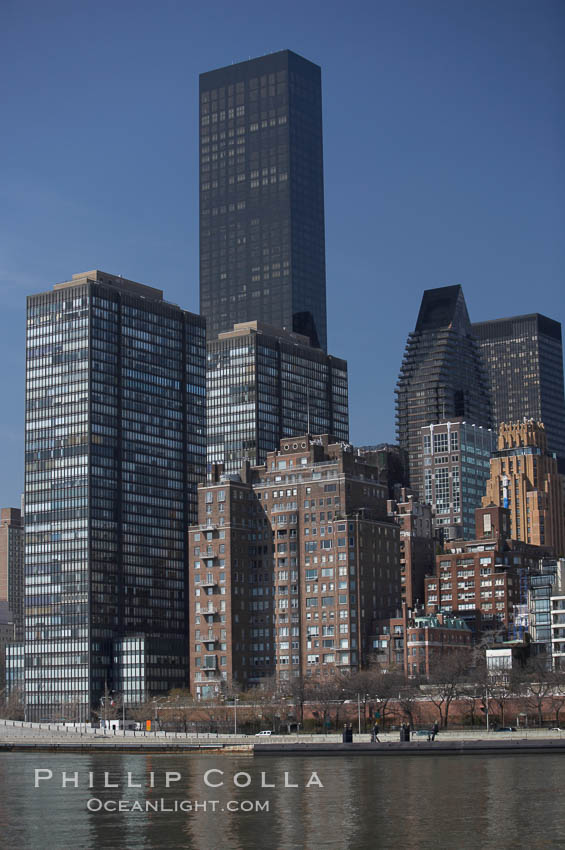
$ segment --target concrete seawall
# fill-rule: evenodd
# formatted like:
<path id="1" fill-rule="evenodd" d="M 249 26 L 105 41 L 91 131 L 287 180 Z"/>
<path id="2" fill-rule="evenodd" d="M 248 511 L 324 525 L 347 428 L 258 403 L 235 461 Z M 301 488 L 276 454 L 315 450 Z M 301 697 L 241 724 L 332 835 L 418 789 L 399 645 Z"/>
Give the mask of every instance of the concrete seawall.
<path id="1" fill-rule="evenodd" d="M 451 755 L 539 753 L 565 753 L 565 732 L 557 729 L 523 729 L 513 732 L 501 732 L 481 730 L 442 730 L 434 742 L 427 742 L 427 730 L 415 731 L 410 742 L 399 742 L 399 732 L 388 731 L 380 734 L 380 743 L 373 744 L 368 733 L 355 734 L 353 744 L 343 744 L 341 734 L 333 733 L 314 735 L 309 734 L 261 737 L 236 734 L 125 731 L 106 731 L 86 726 L 75 728 L 52 724 L 36 724 L 14 721 L 0 720 L 0 752 L 37 752 L 84 753 L 101 752 L 130 753 L 243 754 L 261 756 L 293 755 L 366 756 L 409 755 Z"/>
<path id="2" fill-rule="evenodd" d="M 287 756 L 291 755 L 302 756 L 310 755 L 325 756 L 372 756 L 376 757 L 406 755 L 414 756 L 463 755 L 486 755 L 540 754 L 548 753 L 565 755 L 565 740 L 540 739 L 482 740 L 437 740 L 433 742 L 424 741 L 373 743 L 291 744 L 255 744 L 253 750 L 255 756 Z"/>
<path id="3" fill-rule="evenodd" d="M 72 741 L 58 742 L 46 740 L 40 741 L 0 741 L 0 752 L 22 753 L 68 753 L 83 754 L 96 752 L 105 753 L 130 753 L 146 754 L 150 753 L 247 755 L 256 757 L 305 756 L 353 757 L 358 756 L 368 756 L 377 758 L 391 756 L 465 756 L 470 755 L 565 754 L 565 740 L 541 739 L 487 740 L 458 740 L 426 742 L 422 741 L 406 743 L 394 742 L 374 744 L 364 742 L 348 744 L 333 742 L 320 743 L 226 744 L 200 744 L 184 742 L 162 741 L 129 742 L 109 739 L 101 741 Z"/>
<path id="4" fill-rule="evenodd" d="M 37 742 L 0 742 L 0 752 L 39 753 L 37 752 L 90 754 L 94 752 L 117 753 L 135 753 L 142 754 L 155 753 L 178 754 L 244 754 L 253 755 L 253 745 L 199 744 L 192 743 L 148 741 L 144 742 L 126 742 L 118 740 L 108 739 L 104 741 L 70 742 L 52 742 L 48 740 Z"/>

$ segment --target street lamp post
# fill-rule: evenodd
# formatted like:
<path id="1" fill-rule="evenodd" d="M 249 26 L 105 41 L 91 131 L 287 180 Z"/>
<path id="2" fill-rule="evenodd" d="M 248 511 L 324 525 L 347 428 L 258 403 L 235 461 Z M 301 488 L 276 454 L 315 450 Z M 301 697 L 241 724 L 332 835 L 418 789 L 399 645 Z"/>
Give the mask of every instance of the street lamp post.
<path id="1" fill-rule="evenodd" d="M 361 716 L 360 699 L 360 695 L 358 692 L 358 733 L 361 734 Z"/>
<path id="2" fill-rule="evenodd" d="M 234 696 L 234 735 L 237 735 L 237 704 L 238 698 Z"/>
<path id="3" fill-rule="evenodd" d="M 488 733 L 489 729 L 489 704 L 488 685 L 485 690 L 485 703 L 486 725 L 486 730 Z"/>

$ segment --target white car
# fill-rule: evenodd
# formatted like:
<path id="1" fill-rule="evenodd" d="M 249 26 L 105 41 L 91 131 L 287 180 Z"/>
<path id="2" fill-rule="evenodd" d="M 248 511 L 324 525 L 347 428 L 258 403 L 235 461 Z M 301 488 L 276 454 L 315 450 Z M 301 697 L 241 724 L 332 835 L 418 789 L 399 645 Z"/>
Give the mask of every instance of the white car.
<path id="1" fill-rule="evenodd" d="M 256 733 L 256 736 L 271 736 L 272 732 L 269 730 L 266 730 Z"/>

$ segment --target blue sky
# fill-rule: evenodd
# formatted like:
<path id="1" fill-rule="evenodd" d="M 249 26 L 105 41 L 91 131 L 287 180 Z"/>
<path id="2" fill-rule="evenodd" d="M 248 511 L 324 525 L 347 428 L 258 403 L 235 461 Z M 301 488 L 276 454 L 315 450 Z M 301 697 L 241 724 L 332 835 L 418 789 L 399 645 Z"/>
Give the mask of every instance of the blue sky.
<path id="1" fill-rule="evenodd" d="M 197 85 L 200 72 L 288 47 L 321 65 L 323 77 L 329 351 L 349 360 L 351 438 L 357 445 L 394 439 L 394 388 L 408 331 L 412 330 L 424 288 L 461 283 L 474 321 L 534 311 L 565 320 L 565 116 L 565 6 L 561 0 L 402 0 L 339 3 L 289 0 L 275 5 L 244 0 L 238 4 L 135 0 L 1 0 L 0 9 L 1 114 L 4 120 L 0 141 L 0 346 L 2 387 L 0 505 L 17 504 L 23 481 L 23 445 L 25 294 L 42 291 L 78 272 L 98 268 L 165 289 L 167 299 L 198 312 Z"/>

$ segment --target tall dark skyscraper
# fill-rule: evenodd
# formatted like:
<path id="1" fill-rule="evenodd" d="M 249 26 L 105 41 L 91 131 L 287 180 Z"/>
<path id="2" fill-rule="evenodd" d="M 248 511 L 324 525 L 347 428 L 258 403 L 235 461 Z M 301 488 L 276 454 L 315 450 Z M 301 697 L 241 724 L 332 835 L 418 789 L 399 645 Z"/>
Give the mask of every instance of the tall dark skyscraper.
<path id="1" fill-rule="evenodd" d="M 473 334 L 477 337 L 485 366 L 492 403 L 492 412 L 495 428 L 499 427 L 501 423 L 511 423 L 531 419 L 544 423 L 548 449 L 557 453 L 561 468 L 565 465 L 565 408 L 562 341 L 561 323 L 539 314 L 530 314 L 472 324 Z"/>
<path id="2" fill-rule="evenodd" d="M 131 703 L 186 683 L 188 672 L 187 617 L 187 526 L 196 520 L 196 484 L 205 478 L 205 321 L 164 300 L 162 291 L 94 270 L 28 299 L 27 316 L 25 486 L 25 693 L 29 720 L 57 716 L 72 720 L 89 719 L 91 709 L 98 709 L 107 684 Z"/>
<path id="3" fill-rule="evenodd" d="M 234 324 L 257 320 L 308 336 L 314 346 L 327 349 L 321 74 L 320 67 L 287 50 L 205 73 L 200 78 L 200 309 L 207 321 L 208 340 L 214 340 L 220 332 L 232 330 Z"/>
<path id="4" fill-rule="evenodd" d="M 430 289 L 424 292 L 415 330 L 409 335 L 397 387 L 397 434 L 400 447 L 408 453 L 410 486 L 417 491 L 420 499 L 424 500 L 422 481 L 425 463 L 422 450 L 421 427 L 455 417 L 462 417 L 469 423 L 488 428 L 491 424 L 490 404 L 485 375 L 477 343 L 474 339 L 461 285 Z"/>

